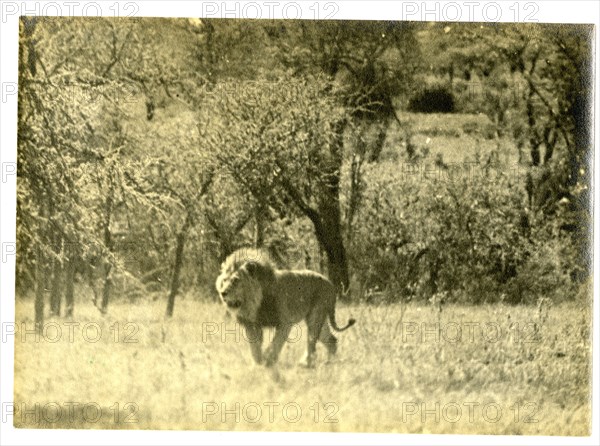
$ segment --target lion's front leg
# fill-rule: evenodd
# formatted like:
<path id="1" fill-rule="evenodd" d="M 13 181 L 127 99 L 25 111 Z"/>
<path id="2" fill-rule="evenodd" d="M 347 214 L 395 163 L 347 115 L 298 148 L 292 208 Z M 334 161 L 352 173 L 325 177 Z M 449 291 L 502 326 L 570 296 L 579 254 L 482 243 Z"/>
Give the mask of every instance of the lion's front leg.
<path id="1" fill-rule="evenodd" d="M 262 327 L 256 324 L 245 324 L 244 326 L 246 333 L 248 341 L 249 341 L 253 358 L 257 364 L 262 364 L 262 350 L 263 332 Z"/>
<path id="2" fill-rule="evenodd" d="M 274 337 L 272 342 L 265 352 L 265 360 L 266 366 L 272 366 L 276 362 L 283 347 L 288 337 L 291 330 L 291 325 L 287 324 L 285 325 L 281 325 L 276 328 Z"/>

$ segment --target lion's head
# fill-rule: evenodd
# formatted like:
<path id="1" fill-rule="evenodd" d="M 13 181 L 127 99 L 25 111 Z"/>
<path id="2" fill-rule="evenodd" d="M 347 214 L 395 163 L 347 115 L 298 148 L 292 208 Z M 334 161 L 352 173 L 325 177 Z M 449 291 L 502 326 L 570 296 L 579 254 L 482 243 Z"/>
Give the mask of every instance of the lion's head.
<path id="1" fill-rule="evenodd" d="M 239 316 L 252 320 L 256 317 L 256 313 L 263 297 L 263 287 L 271 280 L 274 273 L 274 268 L 266 254 L 262 251 L 250 249 L 236 251 L 228 257 L 222 265 L 220 274 L 216 280 L 216 288 L 220 298 L 230 312 L 235 313 Z"/>

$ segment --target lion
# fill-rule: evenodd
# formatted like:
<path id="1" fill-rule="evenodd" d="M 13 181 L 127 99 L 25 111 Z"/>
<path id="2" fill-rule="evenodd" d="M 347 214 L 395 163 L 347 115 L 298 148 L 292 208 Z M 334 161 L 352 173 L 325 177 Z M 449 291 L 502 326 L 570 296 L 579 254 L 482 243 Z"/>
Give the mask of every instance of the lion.
<path id="1" fill-rule="evenodd" d="M 337 353 L 337 340 L 330 330 L 329 325 L 337 332 L 341 332 L 354 325 L 356 319 L 350 319 L 344 327 L 338 327 L 335 319 L 336 289 L 329 279 L 319 273 L 308 270 L 292 270 L 278 269 L 266 251 L 257 249 L 248 248 L 238 250 L 229 255 L 222 265 L 220 274 L 216 280 L 216 289 L 228 312 L 236 316 L 238 321 L 245 327 L 253 358 L 257 364 L 264 363 L 268 368 L 275 364 L 293 326 L 305 319 L 308 330 L 308 342 L 304 362 L 307 367 L 314 367 L 317 339 L 326 346 L 329 358 Z M 262 354 L 263 329 L 267 327 L 275 327 L 275 334 L 271 344 Z"/>

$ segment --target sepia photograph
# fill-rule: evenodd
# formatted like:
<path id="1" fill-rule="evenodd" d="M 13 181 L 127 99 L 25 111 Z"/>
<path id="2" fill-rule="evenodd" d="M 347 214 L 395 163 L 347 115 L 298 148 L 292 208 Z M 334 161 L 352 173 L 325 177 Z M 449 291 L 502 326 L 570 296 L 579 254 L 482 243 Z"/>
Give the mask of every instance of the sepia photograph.
<path id="1" fill-rule="evenodd" d="M 118 3 L 119 15 L 96 17 L 20 13 L 18 19 L 18 87 L 15 91 L 16 197 L 14 296 L 14 324 L 2 324 L 2 342 L 14 344 L 14 395 L 2 395 L 2 413 L 18 431 L 41 429 L 488 435 L 589 437 L 592 433 L 593 309 L 593 182 L 596 24 L 530 22 L 522 18 L 536 13 L 534 2 L 517 3 L 513 22 L 489 21 L 490 9 L 477 21 L 455 20 L 457 7 L 438 7 L 442 20 L 430 21 L 402 5 L 393 20 L 337 19 L 335 1 L 301 5 L 304 18 L 285 11 L 282 19 L 254 15 L 257 3 L 240 3 L 237 17 L 135 17 L 135 2 Z"/>

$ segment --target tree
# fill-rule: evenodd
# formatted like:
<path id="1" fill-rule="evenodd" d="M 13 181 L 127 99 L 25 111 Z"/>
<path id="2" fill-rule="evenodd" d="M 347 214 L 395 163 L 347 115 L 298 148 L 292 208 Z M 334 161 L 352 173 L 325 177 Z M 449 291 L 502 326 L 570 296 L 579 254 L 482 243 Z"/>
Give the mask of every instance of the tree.
<path id="1" fill-rule="evenodd" d="M 586 25 L 567 26 L 544 24 L 516 24 L 499 26 L 492 24 L 475 27 L 464 24 L 447 24 L 432 26 L 423 43 L 432 55 L 432 66 L 440 72 L 449 74 L 450 81 L 457 76 L 457 66 L 461 66 L 461 74 L 465 79 L 480 82 L 484 94 L 480 102 L 475 101 L 477 109 L 486 113 L 495 125 L 497 137 L 507 136 L 513 138 L 520 150 L 527 147 L 529 155 L 527 180 L 525 186 L 529 196 L 529 209 L 546 217 L 557 218 L 559 227 L 571 234 L 579 253 L 574 264 L 587 265 L 580 277 L 586 277 L 589 271 L 588 253 L 591 215 L 590 210 L 590 171 L 588 167 L 591 151 L 590 127 L 591 43 L 592 28 Z M 520 152 L 519 160 L 525 163 L 525 159 Z M 534 218 L 538 223 L 547 219 Z"/>
<path id="2" fill-rule="evenodd" d="M 193 145 L 190 150 L 174 143 L 176 149 L 173 153 L 179 162 L 171 162 L 165 170 L 165 163 L 159 163 L 159 172 L 155 190 L 170 197 L 175 203 L 178 209 L 183 212 L 183 222 L 179 224 L 175 237 L 175 249 L 173 261 L 170 287 L 167 302 L 166 317 L 172 317 L 176 298 L 180 287 L 180 277 L 184 259 L 184 250 L 189 232 L 199 221 L 202 205 L 202 199 L 207 192 L 212 182 L 212 174 L 211 170 L 195 175 L 190 175 L 185 169 L 202 164 L 201 159 L 196 159 L 191 165 L 189 155 L 194 153 L 195 148 Z"/>
<path id="3" fill-rule="evenodd" d="M 53 29 L 52 24 L 44 19 L 23 17 L 20 24 L 20 77 L 18 127 L 18 169 L 19 186 L 17 196 L 18 242 L 20 247 L 18 261 L 21 265 L 18 270 L 29 269 L 35 270 L 35 324 L 40 328 L 44 317 L 44 292 L 53 262 L 54 279 L 52 308 L 56 313 L 59 309 L 58 290 L 64 252 L 62 248 L 63 243 L 83 243 L 91 231 L 81 225 L 80 217 L 84 211 L 76 185 L 77 169 L 90 153 L 87 143 L 92 139 L 92 129 L 85 123 L 93 120 L 94 108 L 84 100 L 80 90 L 70 90 L 66 88 L 64 71 L 71 61 L 71 55 L 61 55 L 57 51 L 65 35 Z M 64 28 L 71 28 L 71 32 L 83 31 L 82 27 L 67 21 Z"/>
<path id="4" fill-rule="evenodd" d="M 152 121 L 160 104 L 159 99 L 185 89 L 187 84 L 181 82 L 181 66 L 188 68 L 184 80 L 195 80 L 193 64 L 175 65 L 191 54 L 194 43 L 190 30 L 178 22 L 167 19 L 145 20 L 129 20 L 73 18 L 24 18 L 21 22 L 19 114 L 19 178 L 18 205 L 19 279 L 27 269 L 35 271 L 36 295 L 36 321 L 43 321 L 45 288 L 51 289 L 51 312 L 60 313 L 60 294 L 64 288 L 67 315 L 72 315 L 74 302 L 73 282 L 79 262 L 94 263 L 101 270 L 102 296 L 95 300 L 102 313 L 107 311 L 114 276 L 117 271 L 124 272 L 112 227 L 125 217 L 135 203 L 144 203 L 147 210 L 155 206 L 142 195 L 147 192 L 136 184 L 137 173 L 143 170 L 145 153 L 143 145 L 136 145 L 135 134 L 126 124 L 139 120 L 135 109 L 141 99 L 145 109 L 144 120 Z M 169 29 L 162 37 L 156 28 Z"/>
<path id="5" fill-rule="evenodd" d="M 418 53 L 412 25 L 387 22 L 360 22 L 336 21 L 318 24 L 300 21 L 243 22 L 220 20 L 201 20 L 194 23 L 195 32 L 199 34 L 197 54 L 202 66 L 200 71 L 206 81 L 204 93 L 212 97 L 233 94 L 243 94 L 249 84 L 243 81 L 258 82 L 267 88 L 279 85 L 291 86 L 280 79 L 321 79 L 328 86 L 324 93 L 330 94 L 334 88 L 336 97 L 348 116 L 331 127 L 331 136 L 337 140 L 330 143 L 337 158 L 331 173 L 324 173 L 331 183 L 321 191 L 321 197 L 330 196 L 319 203 L 321 217 L 308 217 L 316 226 L 316 234 L 328 257 L 338 258 L 330 266 L 330 270 L 338 270 L 344 286 L 348 285 L 347 262 L 343 245 L 350 240 L 352 221 L 359 205 L 362 188 L 361 171 L 364 161 L 378 161 L 390 123 L 398 119 L 393 101 L 410 90 L 412 77 L 417 67 Z M 254 239 L 256 245 L 263 244 L 264 226 L 272 220 L 269 210 L 272 205 L 262 202 L 261 194 L 253 194 L 255 230 Z M 342 187 L 339 173 L 347 152 L 351 154 L 351 195 L 346 212 L 341 211 L 339 193 Z M 356 142 L 349 143 L 346 137 L 351 127 L 355 128 Z M 249 43 L 260 56 L 248 59 Z M 197 97 L 191 101 L 201 108 L 206 106 Z M 221 103 L 214 101 L 212 106 L 221 107 Z M 242 83 L 236 85 L 231 79 L 236 79 Z"/>
<path id="6" fill-rule="evenodd" d="M 282 215 L 305 216 L 312 222 L 317 240 L 326 253 L 329 275 L 338 288 L 347 288 L 349 283 L 347 259 L 342 236 L 340 204 L 340 174 L 344 157 L 342 142 L 339 137 L 341 127 L 346 127 L 349 116 L 344 106 L 334 94 L 331 84 L 312 79 L 304 81 L 289 78 L 276 82 L 250 83 L 237 88 L 235 95 L 208 95 L 199 117 L 204 143 L 209 153 L 214 154 L 215 163 L 228 172 L 241 190 L 246 191 L 259 203 L 263 203 Z M 224 85 L 222 91 L 231 91 L 232 86 Z"/>
<path id="7" fill-rule="evenodd" d="M 338 93 L 351 118 L 345 124 L 352 124 L 354 137 L 345 149 L 351 154 L 350 165 L 350 189 L 345 218 L 345 239 L 351 244 L 353 220 L 360 205 L 361 195 L 364 188 L 362 172 L 364 162 L 377 162 L 385 142 L 388 130 L 392 122 L 400 123 L 394 103 L 408 94 L 412 90 L 414 77 L 421 64 L 419 60 L 419 49 L 414 26 L 407 22 L 370 21 L 366 22 L 346 21 L 313 22 L 307 21 L 276 21 L 266 27 L 267 33 L 278 49 L 276 55 L 281 64 L 296 76 L 321 76 L 338 86 Z M 343 146 L 343 139 L 349 131 L 348 125 L 339 125 L 338 130 L 339 146 Z"/>

